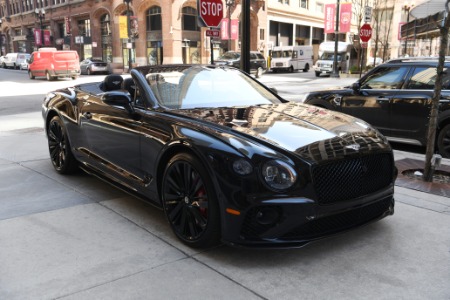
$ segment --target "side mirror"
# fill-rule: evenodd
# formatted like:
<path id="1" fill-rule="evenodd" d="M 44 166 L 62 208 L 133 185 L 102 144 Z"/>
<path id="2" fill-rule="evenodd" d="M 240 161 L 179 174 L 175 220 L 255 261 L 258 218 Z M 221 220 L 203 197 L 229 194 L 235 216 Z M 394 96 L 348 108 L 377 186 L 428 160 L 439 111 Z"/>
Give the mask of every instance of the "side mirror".
<path id="1" fill-rule="evenodd" d="M 108 92 L 104 93 L 101 97 L 101 100 L 105 103 L 109 105 L 122 107 L 126 109 L 129 112 L 133 114 L 134 110 L 131 103 L 131 99 L 128 95 L 123 92 L 119 91 L 110 91 L 112 92 Z"/>
<path id="2" fill-rule="evenodd" d="M 278 91 L 275 87 L 271 87 L 269 88 L 274 94 L 278 95 Z"/>
<path id="3" fill-rule="evenodd" d="M 351 87 L 354 92 L 358 92 L 360 90 L 360 86 L 359 82 L 356 82 L 352 84 Z"/>

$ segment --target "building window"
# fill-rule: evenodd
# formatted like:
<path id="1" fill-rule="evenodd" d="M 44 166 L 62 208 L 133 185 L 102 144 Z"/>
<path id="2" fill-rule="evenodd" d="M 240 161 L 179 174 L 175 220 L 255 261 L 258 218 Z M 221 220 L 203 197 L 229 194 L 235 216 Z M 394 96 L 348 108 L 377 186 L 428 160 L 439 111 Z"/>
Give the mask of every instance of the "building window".
<path id="1" fill-rule="evenodd" d="M 82 36 L 91 36 L 90 24 L 90 20 L 88 19 L 84 20 L 79 20 L 78 23 L 79 35 Z"/>
<path id="2" fill-rule="evenodd" d="M 260 30 L 260 35 L 259 39 L 261 40 L 265 40 L 265 31 L 262 27 Z"/>
<path id="3" fill-rule="evenodd" d="M 153 6 L 147 11 L 146 22 L 147 31 L 158 31 L 162 30 L 162 26 L 161 9 L 159 6 Z"/>
<path id="4" fill-rule="evenodd" d="M 322 13 L 324 12 L 324 4 L 322 3 L 316 3 L 316 11 Z"/>
<path id="5" fill-rule="evenodd" d="M 183 30 L 192 31 L 200 31 L 200 29 L 197 24 L 197 19 L 198 13 L 197 15 L 197 10 L 191 7 L 184 7 L 182 10 L 182 28 Z"/>
<path id="6" fill-rule="evenodd" d="M 110 19 L 109 14 L 105 14 L 100 18 L 101 34 L 103 36 L 107 36 L 111 34 Z"/>
<path id="7" fill-rule="evenodd" d="M 301 8 L 308 9 L 308 0 L 299 0 L 299 5 Z"/>

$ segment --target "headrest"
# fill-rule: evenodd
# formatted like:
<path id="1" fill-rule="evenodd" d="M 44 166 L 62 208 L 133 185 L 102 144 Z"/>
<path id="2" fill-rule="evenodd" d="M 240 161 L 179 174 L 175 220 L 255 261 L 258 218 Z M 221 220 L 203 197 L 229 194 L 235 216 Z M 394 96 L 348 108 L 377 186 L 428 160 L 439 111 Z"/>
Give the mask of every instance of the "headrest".
<path id="1" fill-rule="evenodd" d="M 124 79 L 124 80 L 122 84 L 122 89 L 128 91 L 133 98 L 136 90 L 136 86 L 133 79 L 131 77 Z"/>
<path id="2" fill-rule="evenodd" d="M 121 76 L 117 74 L 111 74 L 107 76 L 106 76 L 103 82 L 103 89 L 106 91 L 110 91 L 117 90 L 121 89 L 123 80 L 122 76 Z"/>

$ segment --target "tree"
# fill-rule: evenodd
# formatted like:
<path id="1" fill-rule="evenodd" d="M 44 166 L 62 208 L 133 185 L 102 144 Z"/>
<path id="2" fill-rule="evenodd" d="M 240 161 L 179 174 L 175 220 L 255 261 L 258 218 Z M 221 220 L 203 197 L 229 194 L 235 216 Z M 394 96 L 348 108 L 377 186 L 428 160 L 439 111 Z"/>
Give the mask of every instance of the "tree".
<path id="1" fill-rule="evenodd" d="M 436 132 L 439 102 L 441 96 L 443 72 L 445 57 L 448 45 L 448 40 L 450 21 L 448 14 L 450 7 L 450 0 L 447 0 L 446 5 L 446 11 L 441 25 L 436 22 L 436 26 L 439 28 L 441 44 L 440 44 L 438 65 L 437 67 L 436 82 L 431 106 L 430 119 L 427 138 L 427 147 L 425 161 L 425 165 L 423 177 L 424 181 L 431 182 L 433 178 L 433 171 L 431 162 L 435 147 Z"/>

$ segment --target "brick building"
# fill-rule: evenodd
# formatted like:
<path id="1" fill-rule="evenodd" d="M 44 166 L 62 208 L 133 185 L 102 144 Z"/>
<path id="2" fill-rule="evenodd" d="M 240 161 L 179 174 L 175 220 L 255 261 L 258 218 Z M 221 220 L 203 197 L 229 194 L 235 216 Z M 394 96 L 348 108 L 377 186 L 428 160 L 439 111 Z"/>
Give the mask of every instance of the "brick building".
<path id="1" fill-rule="evenodd" d="M 197 0 L 132 0 L 129 4 L 130 15 L 133 20 L 133 36 L 130 43 L 127 37 L 121 36 L 120 29 L 126 27 L 127 5 L 124 1 L 114 0 L 0 0 L 0 18 L 1 22 L 0 33 L 0 47 L 2 56 L 10 52 L 25 52 L 30 53 L 40 47 L 40 30 L 44 29 L 42 36 L 46 46 L 62 49 L 72 49 L 78 51 L 80 58 L 98 57 L 113 64 L 117 67 L 128 66 L 128 49 L 132 44 L 131 57 L 132 62 L 139 65 L 169 63 L 207 63 L 210 59 L 210 41 L 205 32 L 207 28 L 197 27 Z M 259 34 L 266 32 L 267 14 L 264 0 L 251 0 L 251 50 L 258 50 L 259 41 L 266 39 Z M 241 12 L 241 0 L 234 0 L 232 5 L 227 6 L 224 0 L 224 17 L 228 17 L 228 8 L 232 19 L 239 19 Z M 213 47 L 215 57 L 228 48 L 228 40 L 218 40 Z M 238 49 L 240 43 L 236 40 L 231 40 L 231 49 Z M 121 23 L 125 19 L 125 24 Z"/>

